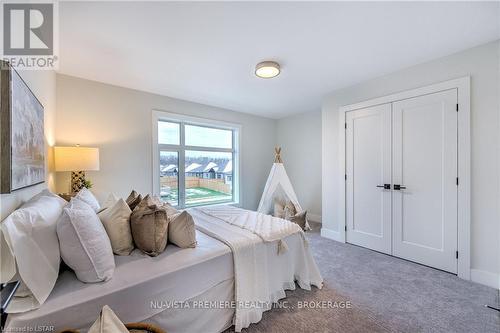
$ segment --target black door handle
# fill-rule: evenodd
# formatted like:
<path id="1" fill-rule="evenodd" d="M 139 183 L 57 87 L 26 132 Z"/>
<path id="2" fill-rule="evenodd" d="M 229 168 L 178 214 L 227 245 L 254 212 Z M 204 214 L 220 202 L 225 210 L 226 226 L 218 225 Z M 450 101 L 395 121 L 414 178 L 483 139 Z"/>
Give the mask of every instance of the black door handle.
<path id="1" fill-rule="evenodd" d="M 387 189 L 391 190 L 390 189 L 390 184 L 385 184 L 383 185 L 377 185 L 376 187 Z"/>
<path id="2" fill-rule="evenodd" d="M 402 190 L 406 189 L 406 186 L 397 184 L 394 184 L 393 187 L 394 190 Z"/>

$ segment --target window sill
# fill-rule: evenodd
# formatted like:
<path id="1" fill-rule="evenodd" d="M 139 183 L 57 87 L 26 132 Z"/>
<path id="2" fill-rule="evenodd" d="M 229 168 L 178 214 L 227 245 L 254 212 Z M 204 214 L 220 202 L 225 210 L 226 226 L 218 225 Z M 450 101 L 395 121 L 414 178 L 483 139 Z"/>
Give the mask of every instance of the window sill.
<path id="1" fill-rule="evenodd" d="M 190 205 L 185 207 L 184 209 L 196 208 L 203 207 L 225 206 L 233 206 L 239 208 L 241 208 L 241 204 L 238 202 L 232 201 L 228 201 L 230 202 L 223 202 L 211 204 L 210 204 Z"/>

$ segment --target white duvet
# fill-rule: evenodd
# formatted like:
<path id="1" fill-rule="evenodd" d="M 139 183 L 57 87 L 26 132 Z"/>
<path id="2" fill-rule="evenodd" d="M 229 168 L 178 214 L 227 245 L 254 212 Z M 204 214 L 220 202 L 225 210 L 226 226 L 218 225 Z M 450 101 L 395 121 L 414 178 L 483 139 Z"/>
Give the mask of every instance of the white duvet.
<path id="1" fill-rule="evenodd" d="M 273 303 L 285 296 L 284 289 L 295 289 L 295 280 L 302 289 L 310 290 L 312 284 L 321 289 L 323 280 L 309 249 L 303 233 L 299 226 L 288 221 L 263 214 L 227 206 L 216 206 L 218 207 L 190 209 L 190 213 L 194 216 L 197 229 L 227 244 L 231 249 L 233 254 L 235 281 L 235 310 L 234 325 L 237 332 L 246 327 L 261 320 L 263 312 L 270 309 Z M 288 250 L 285 239 L 294 241 L 293 249 Z M 276 243 L 276 251 L 268 251 L 269 244 Z M 278 261 L 270 260 L 270 256 L 277 256 Z"/>

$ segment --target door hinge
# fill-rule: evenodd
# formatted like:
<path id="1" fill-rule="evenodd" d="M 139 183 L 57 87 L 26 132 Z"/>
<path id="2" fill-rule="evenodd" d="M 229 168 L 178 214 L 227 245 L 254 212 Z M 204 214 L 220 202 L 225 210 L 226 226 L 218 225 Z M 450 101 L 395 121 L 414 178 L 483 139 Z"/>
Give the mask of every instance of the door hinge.
<path id="1" fill-rule="evenodd" d="M 460 178 L 456 177 L 456 184 L 458 187 L 459 183 L 459 179 Z"/>
<path id="2" fill-rule="evenodd" d="M 345 174 L 345 180 L 347 180 L 347 174 Z"/>
<path id="3" fill-rule="evenodd" d="M 457 251 L 456 251 L 456 258 L 457 260 L 459 256 L 459 252 Z"/>
<path id="4" fill-rule="evenodd" d="M 347 129 L 347 123 L 345 123 L 345 129 Z"/>
<path id="5" fill-rule="evenodd" d="M 456 110 L 458 113 L 459 109 L 459 105 L 457 102 L 456 106 Z"/>
<path id="6" fill-rule="evenodd" d="M 345 230 L 347 233 L 347 225 L 345 225 Z"/>

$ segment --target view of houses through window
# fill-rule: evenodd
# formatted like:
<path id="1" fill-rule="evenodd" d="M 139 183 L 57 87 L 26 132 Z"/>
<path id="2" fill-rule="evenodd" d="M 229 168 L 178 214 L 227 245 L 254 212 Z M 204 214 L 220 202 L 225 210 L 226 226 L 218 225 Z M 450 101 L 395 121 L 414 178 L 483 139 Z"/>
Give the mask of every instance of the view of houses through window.
<path id="1" fill-rule="evenodd" d="M 171 122 L 160 120 L 158 124 L 160 183 L 160 198 L 174 205 L 184 207 L 229 202 L 233 201 L 233 190 L 235 181 L 233 170 L 234 148 L 234 130 Z"/>

